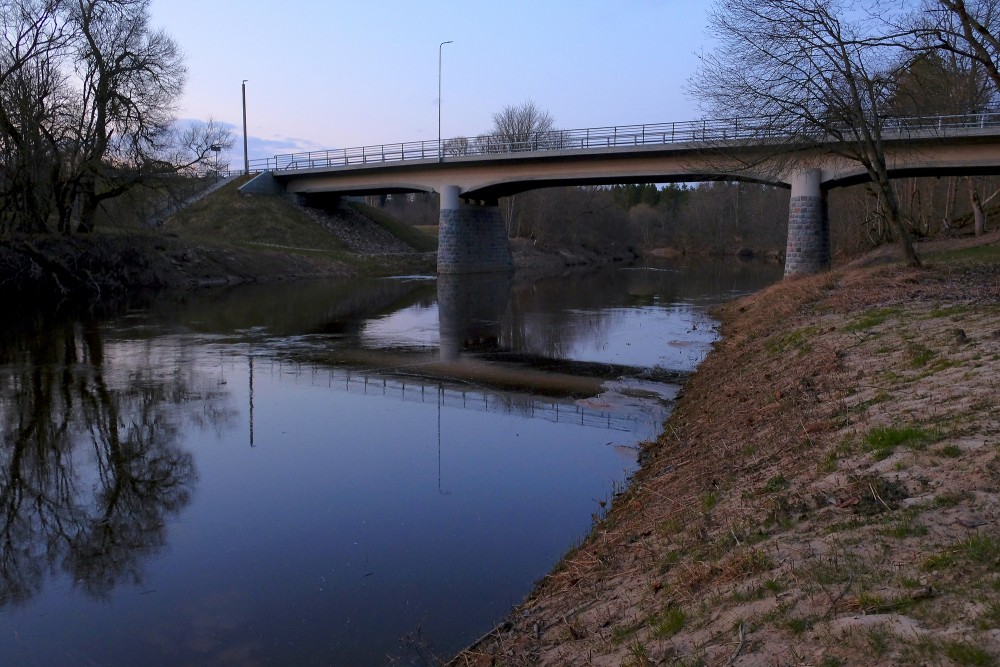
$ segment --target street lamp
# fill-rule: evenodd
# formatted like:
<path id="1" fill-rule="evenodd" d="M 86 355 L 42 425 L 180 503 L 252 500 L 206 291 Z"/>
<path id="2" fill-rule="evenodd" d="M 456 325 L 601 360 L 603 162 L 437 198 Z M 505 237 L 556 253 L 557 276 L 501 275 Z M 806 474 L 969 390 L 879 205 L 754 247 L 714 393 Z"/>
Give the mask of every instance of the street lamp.
<path id="1" fill-rule="evenodd" d="M 222 149 L 222 146 L 218 144 L 212 144 L 209 148 L 209 150 L 215 153 L 215 180 L 218 180 L 220 176 L 219 167 L 219 155 Z"/>
<path id="2" fill-rule="evenodd" d="M 248 80 L 242 80 L 242 99 L 243 121 L 243 132 L 244 154 L 244 174 L 249 175 L 248 147 L 247 140 L 247 128 L 246 105 L 246 84 Z"/>
<path id="3" fill-rule="evenodd" d="M 442 51 L 443 45 L 454 42 L 451 40 L 439 43 L 439 50 L 438 95 L 438 161 L 442 162 L 441 126 L 441 84 L 442 62 Z"/>

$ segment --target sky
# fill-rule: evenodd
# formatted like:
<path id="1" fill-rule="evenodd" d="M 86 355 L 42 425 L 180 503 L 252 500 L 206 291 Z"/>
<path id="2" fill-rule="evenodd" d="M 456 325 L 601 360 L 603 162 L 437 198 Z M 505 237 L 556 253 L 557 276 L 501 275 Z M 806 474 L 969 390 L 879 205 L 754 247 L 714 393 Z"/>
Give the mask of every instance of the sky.
<path id="1" fill-rule="evenodd" d="M 493 112 L 530 100 L 553 117 L 556 128 L 567 129 L 690 120 L 700 116 L 697 106 L 683 90 L 698 64 L 697 53 L 708 50 L 705 26 L 710 0 L 462 0 L 288 0 L 259 3 L 246 0 L 152 0 L 152 26 L 171 35 L 186 55 L 187 84 L 177 110 L 179 119 L 216 120 L 233 126 L 235 145 L 229 157 L 232 168 L 242 168 L 242 82 L 245 78 L 250 159 L 300 151 L 438 139 L 438 45 L 451 40 L 441 48 L 441 131 L 443 138 L 477 135 L 491 129 Z"/>

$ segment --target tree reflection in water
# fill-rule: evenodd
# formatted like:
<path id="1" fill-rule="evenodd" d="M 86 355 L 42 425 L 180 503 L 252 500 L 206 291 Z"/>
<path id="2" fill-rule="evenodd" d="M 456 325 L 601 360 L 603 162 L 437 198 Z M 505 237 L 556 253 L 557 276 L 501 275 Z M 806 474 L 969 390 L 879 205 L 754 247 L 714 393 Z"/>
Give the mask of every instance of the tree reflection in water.
<path id="1" fill-rule="evenodd" d="M 121 583 L 141 584 L 145 560 L 165 545 L 167 520 L 188 504 L 197 475 L 191 454 L 177 446 L 179 404 L 206 397 L 191 390 L 192 378 L 179 372 L 163 378 L 143 363 L 123 373 L 116 358 L 105 364 L 106 346 L 95 323 L 58 322 L 39 316 L 34 321 L 4 328 L 0 349 L 0 607 L 23 602 L 40 592 L 47 576 L 63 572 L 88 594 L 103 598 Z"/>

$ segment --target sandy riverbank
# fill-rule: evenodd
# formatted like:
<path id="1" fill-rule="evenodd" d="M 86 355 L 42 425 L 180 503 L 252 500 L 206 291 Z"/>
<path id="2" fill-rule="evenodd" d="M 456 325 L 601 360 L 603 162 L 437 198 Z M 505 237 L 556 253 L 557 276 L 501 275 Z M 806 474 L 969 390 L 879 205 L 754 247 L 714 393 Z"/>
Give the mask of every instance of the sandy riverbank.
<path id="1" fill-rule="evenodd" d="M 946 242 L 924 246 L 925 269 L 906 269 L 879 253 L 822 275 L 785 282 L 719 309 L 723 338 L 689 382 L 660 440 L 645 447 L 642 469 L 589 535 L 495 631 L 452 661 L 456 665 L 804 665 L 997 664 L 1000 646 L 1000 235 L 983 240 Z"/>

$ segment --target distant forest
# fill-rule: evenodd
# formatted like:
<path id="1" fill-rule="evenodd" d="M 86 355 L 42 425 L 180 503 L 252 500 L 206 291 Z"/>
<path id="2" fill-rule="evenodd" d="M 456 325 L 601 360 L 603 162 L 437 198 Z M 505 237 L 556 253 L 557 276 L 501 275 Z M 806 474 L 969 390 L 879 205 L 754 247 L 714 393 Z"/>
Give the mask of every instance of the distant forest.
<path id="1" fill-rule="evenodd" d="M 511 238 L 529 239 L 542 248 L 555 249 L 577 246 L 597 250 L 632 248 L 638 251 L 661 249 L 678 254 L 735 254 L 740 252 L 779 258 L 785 251 L 789 190 L 752 183 L 718 181 L 693 184 L 648 184 L 547 188 L 500 200 L 501 209 Z M 906 224 L 916 239 L 945 234 L 973 234 L 973 219 L 970 192 L 997 192 L 999 179 L 982 177 L 906 178 L 894 181 Z M 880 214 L 877 199 L 866 184 L 829 191 L 828 202 L 834 256 L 852 256 L 893 239 L 889 228 Z M 437 225 L 439 213 L 437 195 L 413 194 L 371 198 L 369 202 L 413 225 Z M 988 229 L 995 229 L 1000 208 L 990 197 L 984 202 L 988 217 Z"/>

